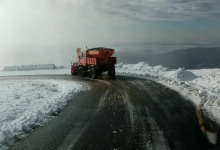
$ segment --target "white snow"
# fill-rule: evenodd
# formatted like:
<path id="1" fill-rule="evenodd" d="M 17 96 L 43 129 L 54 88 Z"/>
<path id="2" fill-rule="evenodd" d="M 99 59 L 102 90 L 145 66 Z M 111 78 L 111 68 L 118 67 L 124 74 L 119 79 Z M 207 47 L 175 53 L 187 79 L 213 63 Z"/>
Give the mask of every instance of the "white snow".
<path id="1" fill-rule="evenodd" d="M 91 88 L 85 84 L 83 84 L 78 82 L 58 80 L 0 80 L 0 97 L 0 149 L 5 149 L 16 140 L 21 138 L 26 135 L 24 133 L 30 132 L 34 127 L 40 126 L 47 121 L 53 117 L 59 110 L 63 109 L 67 102 L 71 100 L 75 95 L 81 91 L 89 90 Z"/>
<path id="2" fill-rule="evenodd" d="M 212 74 L 214 74 L 220 71 L 220 69 L 199 69 L 195 70 L 187 70 L 193 73 L 198 76 L 202 76 L 203 77 L 208 76 Z"/>
<path id="3" fill-rule="evenodd" d="M 192 101 L 196 106 L 199 106 L 206 110 L 212 119 L 216 121 L 220 124 L 220 69 L 212 69 L 190 70 L 185 70 L 184 68 L 180 68 L 176 70 L 170 70 L 167 68 L 160 66 L 155 66 L 153 67 L 143 62 L 135 64 L 127 64 L 121 63 L 116 65 L 116 74 L 123 75 L 133 76 L 138 77 L 154 80 L 167 86 L 175 90 Z"/>
<path id="4" fill-rule="evenodd" d="M 175 79 L 181 81 L 190 81 L 195 79 L 199 77 L 200 76 L 197 76 L 191 72 L 188 71 L 183 68 L 180 68 L 174 71 L 170 71 L 166 72 L 167 73 L 163 76 L 170 79 Z"/>

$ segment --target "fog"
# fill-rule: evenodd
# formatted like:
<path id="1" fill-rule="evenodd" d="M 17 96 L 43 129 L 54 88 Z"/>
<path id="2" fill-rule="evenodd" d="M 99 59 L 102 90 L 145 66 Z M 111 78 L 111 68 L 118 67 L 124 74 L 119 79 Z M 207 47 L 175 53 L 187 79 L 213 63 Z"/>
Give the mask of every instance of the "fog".
<path id="1" fill-rule="evenodd" d="M 0 0 L 0 71 L 3 66 L 28 64 L 51 63 L 62 65 L 68 64 L 70 60 L 76 61 L 76 54 L 75 49 L 87 45 L 90 47 L 97 46 L 101 46 L 114 47 L 131 45 L 136 43 L 153 42 L 202 42 L 208 42 L 213 41 L 218 42 L 219 36 L 216 31 L 217 26 L 208 24 L 204 26 L 203 33 L 207 38 L 201 35 L 200 30 L 196 31 L 196 34 L 192 34 L 191 31 L 185 33 L 185 30 L 191 30 L 195 28 L 173 26 L 161 24 L 160 20 L 170 20 L 176 22 L 199 17 L 210 17 L 212 13 L 215 18 L 219 12 L 217 8 L 212 12 L 208 11 L 201 16 L 198 16 L 201 8 L 199 7 L 197 12 L 192 12 L 191 16 L 184 14 L 175 13 L 168 10 L 170 5 L 164 5 L 159 0 L 155 3 L 150 0 L 146 3 L 142 0 L 138 3 L 132 0 L 128 1 L 123 0 L 119 2 L 115 0 L 111 1 L 101 0 L 94 1 L 84 0 L 79 1 L 77 0 Z M 166 3 L 181 10 L 188 8 L 188 4 L 168 1 Z M 197 5 L 198 1 L 194 0 L 191 6 Z M 163 13 L 159 13 L 162 7 L 165 7 Z M 205 27 L 211 26 L 213 30 L 211 31 Z M 125 48 L 122 50 L 131 50 L 134 48 Z M 171 31 L 176 31 L 171 34 L 170 36 Z M 211 0 L 210 3 L 216 2 Z M 144 49 L 141 47 L 137 49 Z M 149 51 L 154 50 L 150 48 Z M 154 21 L 159 22 L 158 24 Z"/>
<path id="2" fill-rule="evenodd" d="M 121 32 L 120 29 L 124 25 L 117 25 L 117 23 L 111 20 L 111 22 L 106 19 L 105 16 L 99 15 L 98 12 L 92 10 L 93 8 L 88 7 L 86 1 L 69 1 L 47 0 L 39 0 L 35 1 L 25 0 L 10 0 L 12 1 L 4 0 L 0 0 L 0 18 L 1 22 L 0 27 L 0 59 L 1 61 L 0 68 L 6 65 L 12 65 L 33 64 L 44 63 L 67 64 L 69 63 L 70 59 L 76 60 L 76 54 L 75 49 L 78 47 L 84 47 L 87 45 L 103 46 L 108 43 L 112 44 L 122 42 L 128 42 L 133 40 L 133 38 L 126 35 L 127 31 L 125 30 Z"/>

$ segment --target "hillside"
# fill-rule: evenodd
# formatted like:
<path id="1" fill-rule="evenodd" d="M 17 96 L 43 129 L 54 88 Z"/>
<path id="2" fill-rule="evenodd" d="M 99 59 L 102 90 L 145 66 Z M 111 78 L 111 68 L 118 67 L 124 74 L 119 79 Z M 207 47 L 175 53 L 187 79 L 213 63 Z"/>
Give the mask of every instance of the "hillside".
<path id="1" fill-rule="evenodd" d="M 143 53 L 141 55 L 134 52 L 125 53 L 125 52 L 118 53 L 117 55 L 120 62 L 131 63 L 136 63 L 142 61 L 147 62 L 151 65 L 162 65 L 169 68 L 174 69 L 181 67 L 188 69 L 192 69 L 211 68 L 220 68 L 220 48 L 218 47 L 214 47 L 210 48 L 191 48 L 180 50 L 178 50 L 162 54 L 152 55 L 147 55 Z"/>

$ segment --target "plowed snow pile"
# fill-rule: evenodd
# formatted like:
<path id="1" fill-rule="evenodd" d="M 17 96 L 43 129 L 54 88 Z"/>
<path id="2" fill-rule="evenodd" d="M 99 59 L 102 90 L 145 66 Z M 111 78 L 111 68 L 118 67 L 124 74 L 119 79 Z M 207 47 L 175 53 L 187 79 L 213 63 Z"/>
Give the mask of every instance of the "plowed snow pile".
<path id="1" fill-rule="evenodd" d="M 137 64 L 127 64 L 121 63 L 116 65 L 116 74 L 123 75 L 133 76 L 138 77 L 154 80 L 167 86 L 177 91 L 190 99 L 197 105 L 201 107 L 206 110 L 212 119 L 220 123 L 220 69 L 210 69 L 192 70 L 192 71 L 181 68 L 174 70 L 170 70 L 167 68 L 160 66 L 156 66 L 152 67 L 145 63 L 141 62 Z"/>
<path id="2" fill-rule="evenodd" d="M 178 82 L 178 80 L 181 81 L 190 81 L 195 79 L 199 77 L 197 76 L 191 72 L 188 71 L 183 68 L 180 68 L 175 71 L 169 71 L 164 74 L 164 77 L 171 79 L 176 79 Z"/>
<path id="3" fill-rule="evenodd" d="M 21 138 L 25 135 L 23 134 L 32 130 L 33 128 L 41 125 L 49 119 L 51 119 L 57 111 L 64 108 L 68 101 L 72 99 L 74 95 L 75 95 L 81 91 L 87 90 L 90 88 L 77 82 L 64 81 L 60 80 L 0 80 L 0 126 L 0 150 L 8 147 L 12 142 Z"/>
<path id="4" fill-rule="evenodd" d="M 158 75 L 156 76 L 163 75 L 167 70 L 168 72 L 168 68 L 165 68 L 161 66 L 153 66 L 155 67 L 150 66 L 147 64 L 143 62 L 141 62 L 137 64 L 125 64 L 121 63 L 116 65 L 116 69 L 119 74 L 119 72 L 122 73 L 130 73 L 132 75 L 139 75 L 137 74 L 146 75 L 155 75 L 153 76 Z"/>
<path id="5" fill-rule="evenodd" d="M 179 81 L 187 81 L 195 79 L 199 77 L 197 76 L 191 72 L 188 71 L 183 68 L 180 68 L 174 71 L 170 71 L 169 68 L 166 68 L 160 65 L 158 66 L 150 66 L 147 64 L 143 62 L 141 62 L 137 64 L 125 64 L 121 63 L 116 65 L 116 71 L 118 74 L 122 74 L 134 76 L 149 77 L 164 77 L 168 79 L 171 79 Z"/>

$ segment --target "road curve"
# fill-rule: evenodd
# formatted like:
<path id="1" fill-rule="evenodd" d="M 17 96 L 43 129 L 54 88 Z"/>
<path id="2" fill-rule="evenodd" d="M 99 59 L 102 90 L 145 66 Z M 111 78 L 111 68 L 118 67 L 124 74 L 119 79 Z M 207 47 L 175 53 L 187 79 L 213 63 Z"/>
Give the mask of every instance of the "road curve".
<path id="1" fill-rule="evenodd" d="M 25 137 L 20 140 L 15 142 L 10 149 L 13 150 L 73 150 L 111 150 L 115 149 L 122 150 L 144 149 L 155 150 L 164 150 L 168 149 L 175 150 L 201 150 L 214 149 L 207 142 L 202 132 L 200 131 L 194 107 L 191 103 L 183 98 L 176 92 L 164 86 L 153 81 L 131 77 L 117 76 L 113 79 L 109 79 L 106 75 L 101 76 L 99 80 L 94 80 L 67 75 L 44 75 L 40 76 L 28 76 L 6 77 L 0 77 L 0 79 L 57 79 L 82 82 L 88 84 L 92 87 L 91 91 L 83 92 L 74 97 L 60 113 L 54 118 L 43 126 L 35 129 Z"/>

